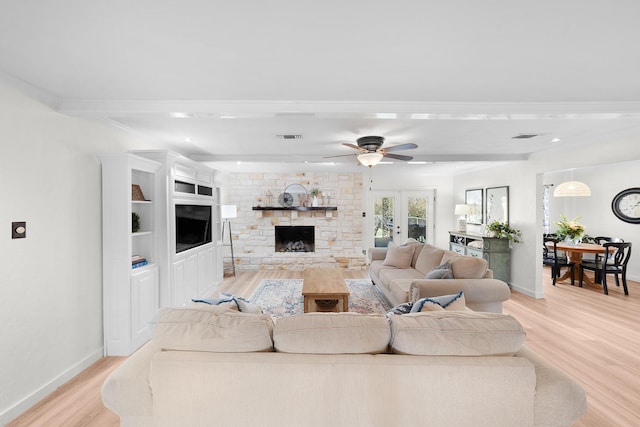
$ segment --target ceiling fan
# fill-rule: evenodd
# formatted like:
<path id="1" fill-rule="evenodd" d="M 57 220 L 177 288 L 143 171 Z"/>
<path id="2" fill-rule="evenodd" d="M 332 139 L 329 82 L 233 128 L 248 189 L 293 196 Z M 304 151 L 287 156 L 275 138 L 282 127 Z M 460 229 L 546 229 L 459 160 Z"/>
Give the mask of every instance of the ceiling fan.
<path id="1" fill-rule="evenodd" d="M 385 138 L 381 136 L 365 136 L 357 139 L 357 145 L 350 143 L 342 143 L 346 146 L 360 151 L 360 154 L 357 154 L 358 161 L 365 166 L 371 167 L 377 164 L 384 157 L 399 160 L 406 161 L 413 160 L 412 156 L 393 154 L 392 152 L 410 149 L 414 149 L 418 147 L 415 143 L 407 143 L 389 147 L 387 148 L 379 148 L 383 145 Z M 349 156 L 351 155 L 340 155 L 338 156 L 332 156 L 326 158 Z"/>

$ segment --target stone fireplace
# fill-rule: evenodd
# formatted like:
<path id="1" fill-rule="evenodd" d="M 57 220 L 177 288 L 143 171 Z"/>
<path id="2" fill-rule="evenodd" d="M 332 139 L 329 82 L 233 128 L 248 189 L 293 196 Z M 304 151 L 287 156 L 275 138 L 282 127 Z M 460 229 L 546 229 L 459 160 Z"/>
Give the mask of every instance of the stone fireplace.
<path id="1" fill-rule="evenodd" d="M 236 271 L 281 270 L 300 271 L 308 267 L 337 267 L 353 269 L 366 269 L 366 258 L 362 242 L 363 218 L 362 214 L 363 198 L 361 173 L 300 172 L 268 173 L 252 173 L 231 173 L 224 177 L 230 190 L 224 203 L 237 205 L 237 218 L 233 220 L 233 240 Z M 302 184 L 307 189 L 316 188 L 331 194 L 329 205 L 336 208 L 331 210 L 322 210 L 322 202 L 319 210 L 287 209 L 278 202 L 278 196 L 292 183 Z M 307 229 L 300 237 L 278 236 L 280 227 L 297 232 Z M 292 250 L 282 250 L 277 241 L 286 239 Z M 230 263 L 230 251 L 224 250 L 224 263 Z M 271 200 L 264 197 L 269 191 L 272 195 Z M 260 206 L 263 210 L 252 210 Z"/>
<path id="2" fill-rule="evenodd" d="M 275 226 L 275 252 L 315 252 L 315 226 Z"/>

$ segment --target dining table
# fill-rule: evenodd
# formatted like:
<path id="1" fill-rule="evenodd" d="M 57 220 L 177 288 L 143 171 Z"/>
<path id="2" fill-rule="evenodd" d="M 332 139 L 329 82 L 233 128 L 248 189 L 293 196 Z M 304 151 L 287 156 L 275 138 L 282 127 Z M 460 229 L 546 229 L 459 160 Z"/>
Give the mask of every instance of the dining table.
<path id="1" fill-rule="evenodd" d="M 569 260 L 574 264 L 574 269 L 568 270 L 565 274 L 558 278 L 559 281 L 570 279 L 573 271 L 573 279 L 579 282 L 580 278 L 580 266 L 584 254 L 604 254 L 606 251 L 604 246 L 598 244 L 586 243 L 571 244 L 563 241 L 561 241 L 556 244 L 556 250 L 567 252 Z M 589 276 L 585 275 L 583 277 L 583 282 L 593 287 L 601 287 L 601 284 L 593 281 Z M 552 242 L 549 246 L 553 248 Z"/>

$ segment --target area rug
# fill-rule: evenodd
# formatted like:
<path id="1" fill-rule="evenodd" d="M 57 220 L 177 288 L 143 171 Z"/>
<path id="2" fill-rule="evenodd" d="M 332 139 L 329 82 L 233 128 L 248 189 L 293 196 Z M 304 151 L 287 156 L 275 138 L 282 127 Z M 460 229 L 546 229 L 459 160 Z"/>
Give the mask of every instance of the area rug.
<path id="1" fill-rule="evenodd" d="M 264 312 L 269 314 L 276 319 L 297 314 L 302 314 L 304 310 L 302 293 L 303 279 L 264 279 L 248 300 L 262 307 Z M 367 279 L 345 279 L 346 283 L 350 290 L 349 303 L 349 312 L 368 314 L 376 313 L 384 315 L 391 307 L 383 293 Z"/>

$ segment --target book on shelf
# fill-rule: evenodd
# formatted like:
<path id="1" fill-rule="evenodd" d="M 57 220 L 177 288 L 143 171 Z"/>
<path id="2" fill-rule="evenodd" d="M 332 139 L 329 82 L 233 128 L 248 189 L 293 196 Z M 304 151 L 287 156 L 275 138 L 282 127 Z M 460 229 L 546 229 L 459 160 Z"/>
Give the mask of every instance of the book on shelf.
<path id="1" fill-rule="evenodd" d="M 146 260 L 147 259 L 142 256 L 138 255 L 133 255 L 131 261 L 132 259 L 132 263 L 135 263 L 141 261 Z"/>
<path id="2" fill-rule="evenodd" d="M 144 266 L 148 264 L 148 262 L 146 259 L 144 260 L 133 263 L 132 264 L 132 269 L 138 268 Z"/>

